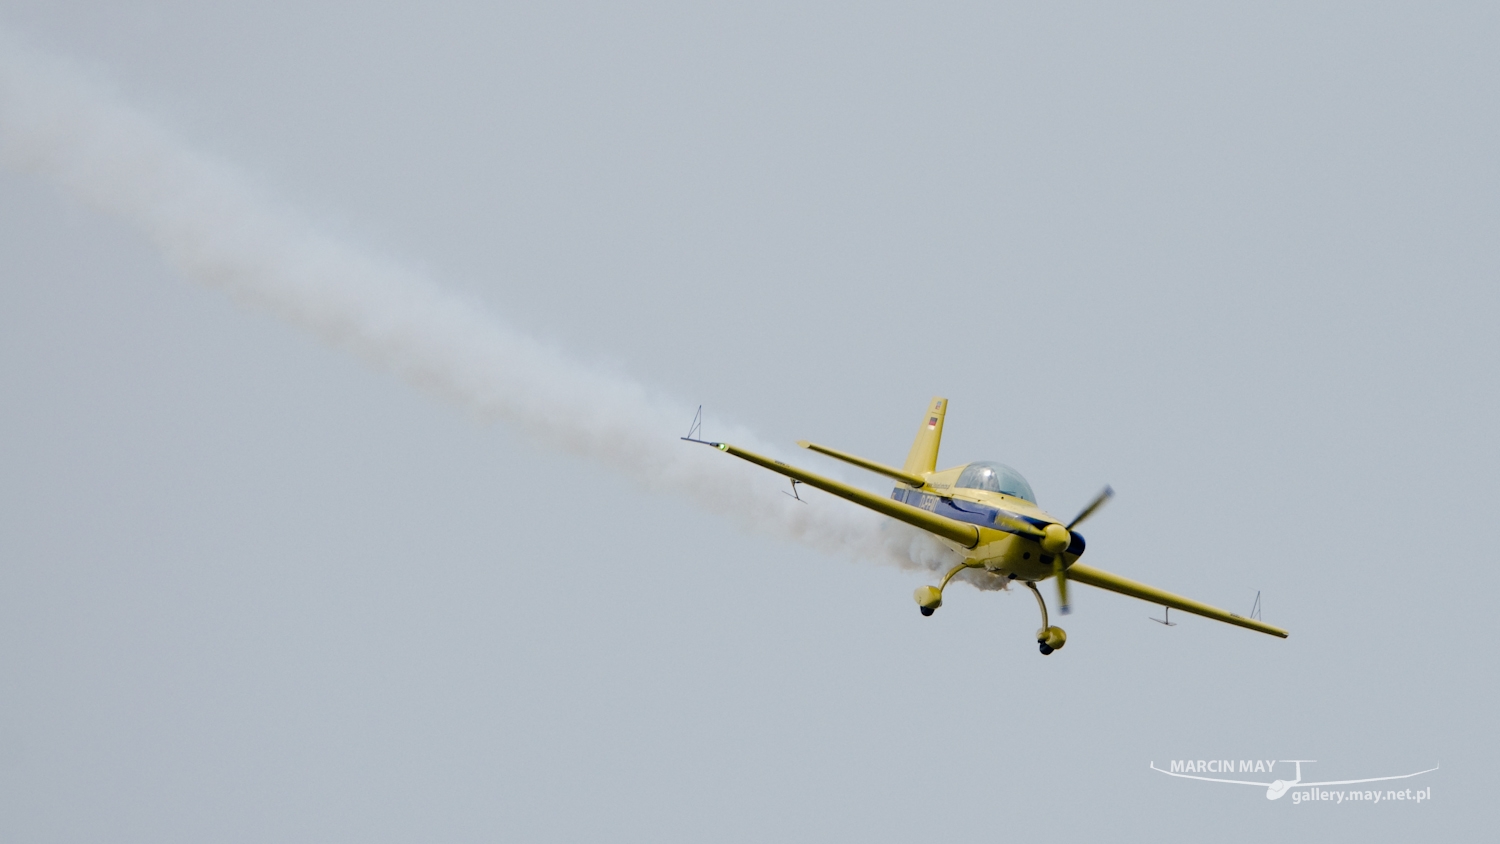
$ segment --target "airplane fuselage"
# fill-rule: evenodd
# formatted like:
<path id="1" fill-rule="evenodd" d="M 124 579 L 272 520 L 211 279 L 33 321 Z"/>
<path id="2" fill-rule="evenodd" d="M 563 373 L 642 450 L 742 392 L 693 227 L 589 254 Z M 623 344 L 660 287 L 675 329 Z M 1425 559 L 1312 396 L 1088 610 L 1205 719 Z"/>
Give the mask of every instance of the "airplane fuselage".
<path id="1" fill-rule="evenodd" d="M 1039 528 L 1062 522 L 1028 500 L 1007 494 L 952 486 L 964 466 L 931 474 L 922 488 L 901 484 L 894 488 L 891 498 L 929 512 L 974 525 L 980 529 L 980 543 L 969 549 L 949 540 L 939 540 L 965 556 L 966 560 L 996 574 L 1025 581 L 1039 581 L 1054 576 L 1054 560 L 1033 537 L 1021 535 L 1005 524 L 1005 520 L 1018 520 Z M 1063 553 L 1064 566 L 1071 566 L 1084 552 L 1086 545 L 1082 535 L 1073 531 L 1071 543 Z"/>

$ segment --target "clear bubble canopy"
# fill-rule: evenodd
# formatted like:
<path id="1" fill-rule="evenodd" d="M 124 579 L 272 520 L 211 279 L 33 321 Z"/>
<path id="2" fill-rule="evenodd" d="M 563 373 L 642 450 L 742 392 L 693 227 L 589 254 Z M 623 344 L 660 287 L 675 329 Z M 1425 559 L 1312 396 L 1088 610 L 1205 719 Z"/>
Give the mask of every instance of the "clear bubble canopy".
<path id="1" fill-rule="evenodd" d="M 1034 493 L 1026 480 L 1014 469 L 1001 463 L 989 461 L 978 461 L 967 465 L 956 480 L 955 487 L 1001 493 L 1035 503 Z"/>

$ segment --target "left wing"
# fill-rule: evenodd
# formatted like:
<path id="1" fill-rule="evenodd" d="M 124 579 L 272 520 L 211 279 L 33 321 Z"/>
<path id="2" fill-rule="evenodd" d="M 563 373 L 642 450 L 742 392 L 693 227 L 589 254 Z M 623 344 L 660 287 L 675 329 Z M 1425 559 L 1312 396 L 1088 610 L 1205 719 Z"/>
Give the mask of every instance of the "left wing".
<path id="1" fill-rule="evenodd" d="M 1289 637 L 1287 631 L 1254 619 L 1246 618 L 1239 615 L 1080 563 L 1075 563 L 1066 569 L 1068 580 L 1082 583 L 1215 620 L 1283 638 Z"/>
<path id="2" fill-rule="evenodd" d="M 1153 761 L 1148 766 L 1153 770 L 1172 776 L 1182 778 L 1189 778 L 1199 780 L 1232 784 L 1243 784 L 1264 787 L 1271 787 L 1273 783 L 1245 781 L 1204 777 L 1182 773 L 1177 773 L 1162 769 L 1156 768 Z"/>

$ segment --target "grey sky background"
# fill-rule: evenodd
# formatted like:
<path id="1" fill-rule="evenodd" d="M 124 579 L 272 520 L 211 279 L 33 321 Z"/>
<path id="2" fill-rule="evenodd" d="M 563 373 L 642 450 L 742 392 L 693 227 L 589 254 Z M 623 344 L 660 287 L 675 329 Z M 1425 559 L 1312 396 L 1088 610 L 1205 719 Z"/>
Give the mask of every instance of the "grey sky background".
<path id="1" fill-rule="evenodd" d="M 952 399 L 941 463 L 1000 458 L 1026 474 L 1046 509 L 1068 516 L 1108 481 L 1120 494 L 1087 528 L 1089 563 L 1245 613 L 1257 589 L 1286 642 L 1190 617 L 1170 630 L 1146 621 L 1160 608 L 1079 587 L 1066 650 L 1041 659 L 1031 596 L 956 589 L 936 617 L 920 618 L 909 594 L 925 578 L 776 541 L 440 403 L 273 319 L 185 282 L 129 227 L 22 173 L 0 172 L 0 831 L 4 841 L 953 840 L 1428 840 L 1478 837 L 1494 815 L 1496 575 L 1486 529 L 1496 506 L 1497 124 L 1497 13 L 1487 5 L 1150 6 L 732 7 L 567 5 L 107 4 L 4 1 L 0 24 L 81 63 L 130 101 L 355 247 L 418 267 L 579 360 L 706 406 L 708 428 L 740 422 L 777 443 L 807 438 L 899 463 L 931 395 Z M 1362 778 L 1442 766 L 1423 805 L 1294 806 L 1246 788 L 1171 780 L 1146 769 L 1179 758 L 1311 758 L 1308 779 Z"/>

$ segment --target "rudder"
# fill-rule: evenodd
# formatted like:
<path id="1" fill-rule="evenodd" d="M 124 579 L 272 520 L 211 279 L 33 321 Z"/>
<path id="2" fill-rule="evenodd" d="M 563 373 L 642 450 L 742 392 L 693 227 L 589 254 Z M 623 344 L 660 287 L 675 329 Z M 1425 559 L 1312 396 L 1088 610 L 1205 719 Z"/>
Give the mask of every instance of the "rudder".
<path id="1" fill-rule="evenodd" d="M 929 407 L 903 468 L 904 472 L 915 475 L 924 475 L 935 471 L 947 404 L 946 398 L 935 397 Z"/>

